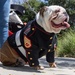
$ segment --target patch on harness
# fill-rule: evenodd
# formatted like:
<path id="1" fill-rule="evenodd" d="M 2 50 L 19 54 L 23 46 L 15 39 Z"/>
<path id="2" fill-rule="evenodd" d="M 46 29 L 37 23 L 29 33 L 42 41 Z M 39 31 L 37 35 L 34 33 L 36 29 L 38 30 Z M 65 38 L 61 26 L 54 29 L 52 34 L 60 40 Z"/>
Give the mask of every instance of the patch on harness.
<path id="1" fill-rule="evenodd" d="M 30 48 L 32 46 L 31 41 L 30 39 L 25 36 L 24 37 L 24 44 L 26 48 Z"/>

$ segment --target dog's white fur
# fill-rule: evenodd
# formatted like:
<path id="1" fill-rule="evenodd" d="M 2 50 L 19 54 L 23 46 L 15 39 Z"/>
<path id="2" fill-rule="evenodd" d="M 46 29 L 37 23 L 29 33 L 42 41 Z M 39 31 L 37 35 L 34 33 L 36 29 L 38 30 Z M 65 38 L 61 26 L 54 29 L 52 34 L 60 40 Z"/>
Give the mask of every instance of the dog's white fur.
<path id="1" fill-rule="evenodd" d="M 63 29 L 65 29 L 71 26 L 67 23 L 69 21 L 69 17 L 65 9 L 65 8 L 62 7 L 57 5 L 53 5 L 51 6 L 47 6 L 45 7 L 43 13 L 43 17 L 40 13 L 40 10 L 36 16 L 36 20 L 39 25 L 43 28 L 44 28 L 44 30 L 50 33 L 58 33 Z M 52 21 L 55 25 L 56 23 L 57 27 L 53 26 L 51 22 Z M 59 23 L 60 25 L 61 23 L 63 24 L 58 27 Z M 65 21 L 66 19 L 66 23 Z"/>

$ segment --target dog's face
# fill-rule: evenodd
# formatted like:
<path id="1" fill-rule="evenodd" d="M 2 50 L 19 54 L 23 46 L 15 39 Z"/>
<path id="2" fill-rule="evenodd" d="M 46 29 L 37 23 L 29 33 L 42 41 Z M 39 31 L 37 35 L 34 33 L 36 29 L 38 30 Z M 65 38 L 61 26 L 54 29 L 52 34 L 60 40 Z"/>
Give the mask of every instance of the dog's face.
<path id="1" fill-rule="evenodd" d="M 69 17 L 66 11 L 63 7 L 57 5 L 53 5 L 51 6 L 45 6 L 42 8 L 40 10 L 36 16 L 36 20 L 39 25 L 44 28 L 44 30 L 50 33 L 59 33 L 60 31 L 70 27 L 69 23 L 68 25 Z"/>

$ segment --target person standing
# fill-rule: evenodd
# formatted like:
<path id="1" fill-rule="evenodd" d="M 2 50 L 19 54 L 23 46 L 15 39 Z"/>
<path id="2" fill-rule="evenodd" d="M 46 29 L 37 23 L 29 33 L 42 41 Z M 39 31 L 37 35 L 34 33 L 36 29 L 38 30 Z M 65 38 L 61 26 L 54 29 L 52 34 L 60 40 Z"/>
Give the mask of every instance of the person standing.
<path id="1" fill-rule="evenodd" d="M 9 18 L 10 6 L 10 0 L 0 0 L 0 49 L 7 38 L 8 36 L 8 26 Z"/>

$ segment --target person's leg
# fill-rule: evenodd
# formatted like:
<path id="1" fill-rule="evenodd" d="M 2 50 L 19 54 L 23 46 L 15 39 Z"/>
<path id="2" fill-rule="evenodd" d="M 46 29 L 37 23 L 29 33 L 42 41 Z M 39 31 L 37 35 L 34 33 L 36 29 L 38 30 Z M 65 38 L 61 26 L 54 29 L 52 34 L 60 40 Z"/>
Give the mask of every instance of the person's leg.
<path id="1" fill-rule="evenodd" d="M 10 0 L 0 0 L 0 49 L 7 38 L 8 36 L 8 24 L 9 18 L 10 6 Z"/>

